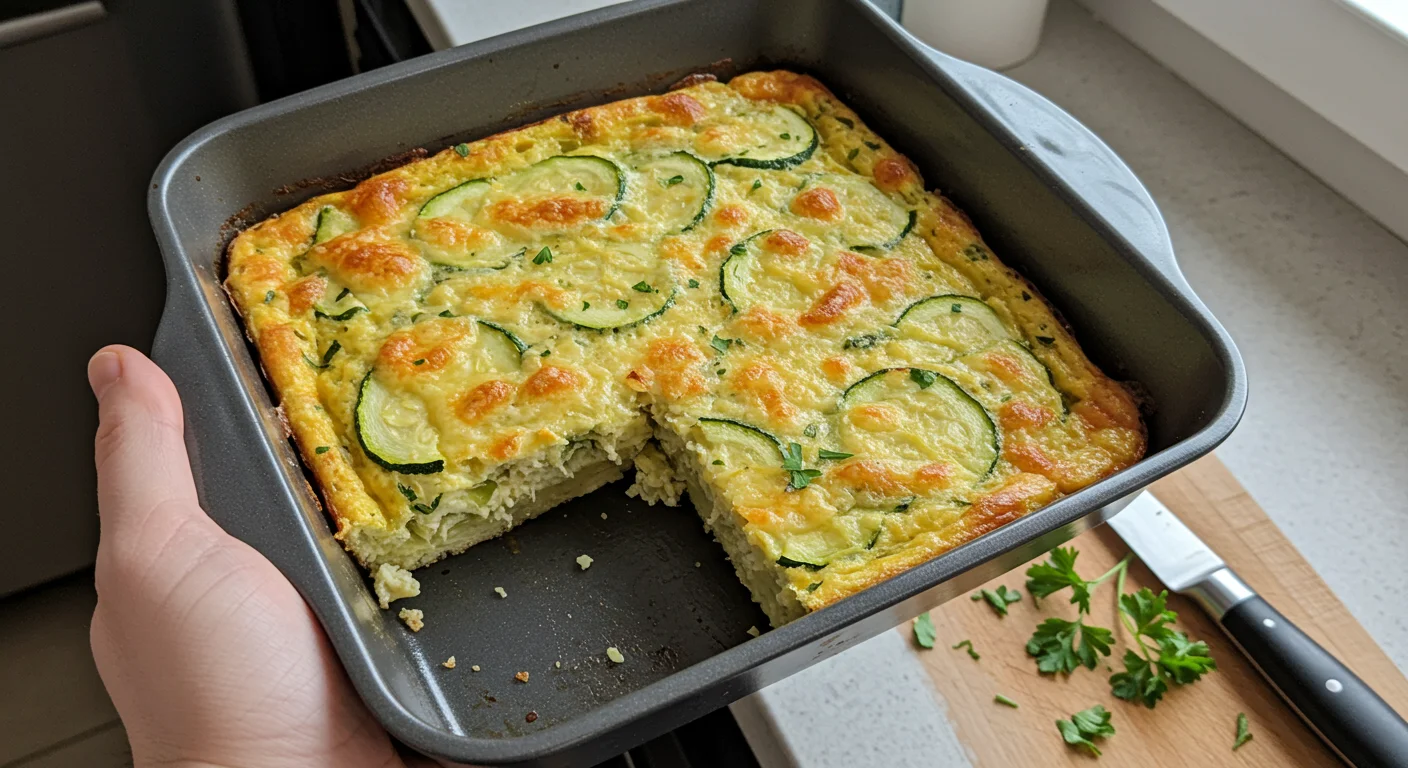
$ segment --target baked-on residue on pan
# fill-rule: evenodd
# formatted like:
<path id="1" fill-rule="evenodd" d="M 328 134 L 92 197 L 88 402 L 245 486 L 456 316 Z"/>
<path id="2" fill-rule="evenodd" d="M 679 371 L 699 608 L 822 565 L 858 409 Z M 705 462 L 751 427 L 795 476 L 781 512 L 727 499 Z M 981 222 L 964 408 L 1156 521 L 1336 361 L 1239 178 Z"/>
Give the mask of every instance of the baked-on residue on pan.
<path id="1" fill-rule="evenodd" d="M 1132 396 L 1092 364 L 1034 288 L 992 254 L 964 214 L 928 190 L 916 169 L 813 78 L 776 70 L 588 108 L 445 151 L 308 202 L 247 229 L 230 246 L 227 284 L 345 545 L 365 565 L 416 568 L 495 536 L 560 503 L 636 470 L 635 495 L 674 504 L 686 492 L 773 623 L 779 625 L 925 561 L 1129 465 L 1145 452 L 1146 435 Z"/>

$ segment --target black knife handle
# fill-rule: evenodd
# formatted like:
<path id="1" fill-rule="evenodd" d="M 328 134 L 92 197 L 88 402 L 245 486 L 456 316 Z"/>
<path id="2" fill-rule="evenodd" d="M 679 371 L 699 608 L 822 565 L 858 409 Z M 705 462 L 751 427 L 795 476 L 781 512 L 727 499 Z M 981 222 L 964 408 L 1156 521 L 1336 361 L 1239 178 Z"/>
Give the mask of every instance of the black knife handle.
<path id="1" fill-rule="evenodd" d="M 1350 670 L 1257 595 L 1234 605 L 1221 619 L 1226 631 L 1283 697 L 1340 757 L 1356 768 L 1402 768 L 1408 765 L 1408 724 L 1388 704 Z"/>

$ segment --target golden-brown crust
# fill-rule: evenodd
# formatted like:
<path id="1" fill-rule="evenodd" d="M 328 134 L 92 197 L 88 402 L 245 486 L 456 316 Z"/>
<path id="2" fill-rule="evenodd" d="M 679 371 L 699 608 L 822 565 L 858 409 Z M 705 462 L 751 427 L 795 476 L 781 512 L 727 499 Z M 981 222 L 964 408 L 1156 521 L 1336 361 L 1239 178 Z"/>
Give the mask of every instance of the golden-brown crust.
<path id="1" fill-rule="evenodd" d="M 729 89 L 750 99 L 788 105 L 806 114 L 822 140 L 817 152 L 874 180 L 876 186 L 918 210 L 915 232 L 943 263 L 970 281 L 1020 329 L 1036 357 L 1049 368 L 1058 387 L 1075 401 L 1071 416 L 1091 430 L 1134 430 L 1138 439 L 1125 462 L 1097 469 L 1107 475 L 1142 456 L 1146 438 L 1134 397 L 1094 367 L 1042 296 L 987 248 L 967 217 L 939 193 L 927 192 L 916 166 L 863 125 L 860 118 L 813 78 L 789 72 L 753 72 L 735 78 L 726 85 L 702 77 L 681 90 L 589 108 L 487 138 L 369 178 L 351 190 L 321 196 L 245 230 L 231 243 L 226 286 L 253 338 L 303 458 L 312 471 L 342 538 L 353 528 L 390 528 L 400 520 L 371 494 L 350 458 L 358 450 L 338 437 L 351 415 L 324 401 L 314 363 L 322 356 L 311 308 L 321 294 L 320 278 L 301 277 L 284 254 L 307 242 L 306 259 L 354 290 L 388 294 L 422 288 L 429 283 L 427 263 L 387 234 L 387 228 L 408 220 L 429 189 L 442 189 L 458 180 L 489 176 L 527 166 L 523 148 L 537 142 L 582 142 L 623 135 L 643 143 L 662 142 L 709 117 L 701 99 L 711 89 Z M 800 596 L 809 609 L 820 607 L 912 567 L 1003 524 L 1094 478 L 1086 465 L 1043 466 L 1036 451 L 1010 446 L 1012 464 L 1045 472 L 1020 471 L 971 507 L 958 523 L 917 536 L 912 545 Z M 855 307 L 903 296 L 914 271 L 909 261 L 843 254 L 824 278 L 827 291 L 800 320 L 802 326 L 823 327 Z M 708 392 L 701 344 L 683 335 L 654 339 L 620 385 L 674 402 Z M 523 397 L 549 397 L 576 382 L 576 373 L 563 366 L 527 385 L 490 379 L 455 401 L 451 411 L 469 423 Z M 721 204 L 711 218 L 734 232 L 720 232 L 702 245 L 663 240 L 664 256 L 692 270 L 729 249 L 746 224 L 746 212 Z M 538 301 L 561 309 L 572 299 L 552 283 L 527 281 L 475 286 L 469 293 L 481 302 Z M 799 332 L 798 320 L 757 307 L 731 321 L 744 339 L 766 342 Z M 744 377 L 758 406 L 779 422 L 793 417 L 786 390 L 764 372 L 748 377 L 741 366 L 730 378 Z M 363 229 L 313 247 L 311 242 L 319 207 L 335 204 L 354 213 Z M 857 483 L 891 481 L 905 488 L 946 483 L 945 469 L 930 468 L 894 479 L 855 470 Z M 562 205 L 550 210 L 503 210 L 504 216 L 528 227 L 545 220 L 557 225 L 577 215 Z M 804 253 L 809 245 L 802 235 L 779 229 L 761 245 L 779 254 Z M 854 363 L 837 355 L 818 362 L 827 379 L 838 385 L 858 375 Z M 1032 429 L 1046 417 L 1027 408 L 999 414 L 1006 430 Z M 529 439 L 526 432 L 505 431 L 491 449 L 500 458 L 518 455 Z M 824 219 L 831 207 L 819 191 L 796 205 Z M 481 235 L 458 231 L 428 235 L 429 241 L 451 246 Z M 780 510 L 738 508 L 742 517 L 777 518 Z M 408 359 L 428 371 L 436 344 Z"/>

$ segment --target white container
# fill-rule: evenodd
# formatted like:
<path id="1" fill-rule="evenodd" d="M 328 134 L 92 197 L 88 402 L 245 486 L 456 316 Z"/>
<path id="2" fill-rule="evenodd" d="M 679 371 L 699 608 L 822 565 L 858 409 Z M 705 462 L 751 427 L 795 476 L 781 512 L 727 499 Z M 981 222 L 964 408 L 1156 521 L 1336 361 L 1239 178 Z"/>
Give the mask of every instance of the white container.
<path id="1" fill-rule="evenodd" d="M 1031 56 L 1038 46 L 1048 0 L 904 0 L 901 16 L 901 24 L 923 42 L 949 55 L 991 69 L 1002 69 L 1016 65 Z"/>

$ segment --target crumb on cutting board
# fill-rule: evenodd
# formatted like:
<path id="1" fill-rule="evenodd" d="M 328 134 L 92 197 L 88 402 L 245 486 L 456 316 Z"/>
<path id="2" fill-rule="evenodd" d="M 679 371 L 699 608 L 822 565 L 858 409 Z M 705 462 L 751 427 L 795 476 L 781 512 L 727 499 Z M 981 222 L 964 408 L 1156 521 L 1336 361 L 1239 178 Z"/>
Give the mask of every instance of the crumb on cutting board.
<path id="1" fill-rule="evenodd" d="M 539 717 L 536 711 L 529 711 L 525 717 L 525 721 L 529 723 L 535 722 Z"/>
<path id="2" fill-rule="evenodd" d="M 410 572 L 393 564 L 383 563 L 374 574 L 374 591 L 378 599 L 380 608 L 384 610 L 389 608 L 389 604 L 398 599 L 414 597 L 420 595 L 420 583 Z"/>
<path id="3" fill-rule="evenodd" d="M 412 632 L 418 632 L 424 627 L 424 613 L 419 609 L 402 608 L 399 613 L 398 616 Z"/>
<path id="4" fill-rule="evenodd" d="M 500 598 L 506 598 L 507 594 L 503 587 L 494 587 L 494 592 L 497 593 Z"/>
<path id="5" fill-rule="evenodd" d="M 555 667 L 560 669 L 562 665 L 561 661 L 560 660 L 555 662 Z"/>
<path id="6" fill-rule="evenodd" d="M 530 674 L 528 671 L 520 671 L 515 674 L 514 677 L 518 682 L 525 683 L 529 682 Z"/>
<path id="7" fill-rule="evenodd" d="M 585 570 L 591 566 L 594 561 L 594 559 L 584 553 L 576 558 L 576 563 L 580 566 L 581 570 Z"/>
<path id="8" fill-rule="evenodd" d="M 446 661 L 442 663 L 442 666 L 447 669 L 454 669 L 456 666 L 456 659 L 452 654 Z"/>
<path id="9" fill-rule="evenodd" d="M 760 635 L 759 629 L 755 626 L 750 626 L 746 631 L 749 635 L 756 638 Z"/>
<path id="10" fill-rule="evenodd" d="M 482 671 L 480 666 L 476 664 L 477 665 L 471 665 L 471 670 L 474 672 L 478 672 Z"/>
<path id="11" fill-rule="evenodd" d="M 614 663 L 623 663 L 625 659 L 624 655 L 615 647 L 608 647 L 606 650 L 607 657 Z"/>

